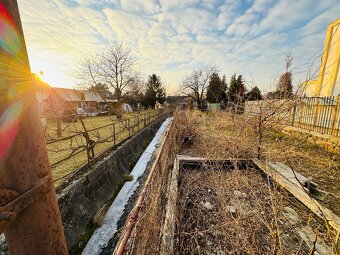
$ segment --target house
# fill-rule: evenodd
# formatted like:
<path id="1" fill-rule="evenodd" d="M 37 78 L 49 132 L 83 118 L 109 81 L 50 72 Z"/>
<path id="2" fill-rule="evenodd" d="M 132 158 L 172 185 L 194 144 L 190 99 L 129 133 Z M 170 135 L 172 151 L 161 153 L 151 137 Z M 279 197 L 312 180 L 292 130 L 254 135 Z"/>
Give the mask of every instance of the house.
<path id="1" fill-rule="evenodd" d="M 118 99 L 108 98 L 107 97 L 103 98 L 103 96 L 98 93 L 93 91 L 88 90 L 86 91 L 85 92 L 85 99 L 86 107 L 93 107 L 101 111 L 105 110 L 108 106 L 110 106 L 115 109 L 118 108 Z"/>
<path id="2" fill-rule="evenodd" d="M 62 99 L 62 102 L 65 108 L 70 109 L 83 108 L 86 106 L 85 99 L 85 92 L 84 90 L 80 90 L 63 88 L 51 88 L 50 98 L 52 96 L 56 96 Z"/>
<path id="3" fill-rule="evenodd" d="M 115 99 L 104 99 L 100 94 L 93 91 L 51 87 L 46 83 L 36 77 L 34 80 L 35 92 L 39 110 L 40 116 L 49 117 L 63 115 L 67 111 L 72 111 L 78 108 L 82 108 L 87 112 L 90 117 L 97 114 L 108 109 L 117 108 L 118 106 L 118 101 Z"/>

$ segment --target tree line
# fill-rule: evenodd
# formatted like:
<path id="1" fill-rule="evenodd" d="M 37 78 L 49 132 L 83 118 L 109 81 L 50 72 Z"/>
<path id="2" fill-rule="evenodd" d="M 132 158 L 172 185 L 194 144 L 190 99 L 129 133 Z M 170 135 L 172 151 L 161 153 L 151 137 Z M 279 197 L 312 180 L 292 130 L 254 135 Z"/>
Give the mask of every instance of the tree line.
<path id="1" fill-rule="evenodd" d="M 193 99 L 199 108 L 204 108 L 206 103 L 219 103 L 224 106 L 231 105 L 236 105 L 247 100 L 260 100 L 263 98 L 260 90 L 257 86 L 251 89 L 252 90 L 247 91 L 243 77 L 235 74 L 232 75 L 229 83 L 227 83 L 225 74 L 221 78 L 215 66 L 209 65 L 205 65 L 195 69 L 182 80 L 181 87 L 181 92 L 185 95 Z"/>
<path id="2" fill-rule="evenodd" d="M 135 71 L 136 60 L 128 47 L 125 46 L 123 42 L 114 42 L 106 47 L 96 51 L 85 57 L 81 63 L 79 63 L 75 76 L 78 82 L 78 85 L 82 87 L 98 93 L 104 100 L 112 98 L 117 99 L 119 105 L 123 102 L 129 103 L 134 107 L 139 107 L 141 106 L 154 108 L 157 102 L 162 103 L 165 101 L 166 93 L 165 89 L 161 80 L 161 77 L 155 74 L 149 75 L 147 82 L 144 82 L 139 73 Z"/>
<path id="3" fill-rule="evenodd" d="M 225 74 L 221 77 L 215 65 L 204 65 L 195 69 L 190 73 L 185 76 L 181 84 L 181 92 L 192 99 L 196 103 L 199 108 L 204 108 L 206 103 L 220 103 L 222 107 L 237 106 L 247 101 L 262 100 L 263 96 L 259 88 L 255 86 L 249 89 L 246 87 L 246 83 L 242 75 L 233 74 L 230 79 L 229 84 L 226 80 Z M 268 99 L 276 99 L 289 98 L 293 96 L 292 75 L 290 68 L 293 58 L 290 54 L 287 54 L 285 61 L 285 72 L 281 74 L 278 82 L 276 86 L 276 91 L 267 93 Z"/>
<path id="4" fill-rule="evenodd" d="M 135 71 L 136 60 L 129 49 L 121 42 L 113 42 L 112 44 L 85 57 L 83 61 L 79 64 L 78 70 L 75 75 L 80 85 L 98 93 L 104 98 L 113 98 L 117 99 L 119 104 L 124 101 L 135 107 L 149 107 L 154 108 L 158 101 L 161 105 L 165 100 L 166 92 L 159 75 L 153 74 L 148 76 L 147 82 L 144 82 L 140 74 Z M 195 69 L 190 73 L 185 76 L 180 86 L 182 94 L 193 99 L 199 108 L 204 106 L 207 102 L 212 103 L 219 103 L 225 107 L 238 105 L 247 100 L 259 100 L 263 99 L 260 89 L 256 86 L 248 90 L 242 75 L 233 74 L 230 79 L 229 84 L 226 80 L 225 74 L 221 77 L 215 65 L 204 65 Z M 293 59 L 291 55 L 287 54 L 285 66 L 285 72 L 281 75 L 277 85 L 276 91 L 268 93 L 269 97 L 276 98 L 284 98 L 292 96 L 292 75 L 290 68 Z"/>

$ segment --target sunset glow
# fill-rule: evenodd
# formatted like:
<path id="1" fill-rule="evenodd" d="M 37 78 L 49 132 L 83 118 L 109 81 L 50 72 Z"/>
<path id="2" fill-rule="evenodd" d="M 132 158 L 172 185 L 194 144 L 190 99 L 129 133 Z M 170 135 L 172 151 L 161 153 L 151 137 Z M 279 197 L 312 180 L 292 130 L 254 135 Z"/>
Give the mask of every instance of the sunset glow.
<path id="1" fill-rule="evenodd" d="M 18 0 L 31 67 L 34 74 L 44 69 L 44 80 L 54 86 L 74 87 L 76 83 L 73 74 L 79 62 L 87 54 L 115 40 L 121 40 L 131 48 L 139 63 L 135 68 L 145 76 L 154 73 L 159 74 L 169 89 L 176 92 L 183 75 L 202 63 L 214 63 L 220 67 L 220 72 L 229 77 L 235 72 L 243 75 L 248 82 L 255 83 L 263 90 L 274 89 L 277 77 L 284 69 L 284 53 L 291 52 L 294 57 L 294 82 L 304 81 L 308 75 L 312 75 L 319 68 L 324 39 L 324 32 L 328 24 L 338 17 L 340 8 L 337 0 L 314 1 L 310 0 L 246 0 L 240 1 L 218 0 L 193 0 L 189 1 L 175 0 L 143 0 L 139 1 L 127 0 L 102 0 L 98 1 L 72 0 L 32 1 Z"/>

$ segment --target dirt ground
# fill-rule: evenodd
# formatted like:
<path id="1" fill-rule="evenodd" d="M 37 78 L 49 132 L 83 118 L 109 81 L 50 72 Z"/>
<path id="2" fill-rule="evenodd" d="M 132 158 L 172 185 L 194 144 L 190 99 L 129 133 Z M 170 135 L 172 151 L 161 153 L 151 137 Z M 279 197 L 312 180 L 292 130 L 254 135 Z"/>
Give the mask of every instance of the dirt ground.
<path id="1" fill-rule="evenodd" d="M 177 249 L 175 254 L 214 254 L 219 255 L 234 254 L 309 254 L 313 249 L 313 241 L 317 239 L 315 250 L 316 254 L 332 254 L 332 240 L 328 238 L 327 230 L 317 223 L 312 214 L 306 213 L 296 201 L 288 199 L 287 194 L 270 185 L 267 185 L 267 181 L 255 169 L 246 169 L 232 170 L 208 168 L 202 170 L 182 169 L 180 176 L 176 245 Z"/>

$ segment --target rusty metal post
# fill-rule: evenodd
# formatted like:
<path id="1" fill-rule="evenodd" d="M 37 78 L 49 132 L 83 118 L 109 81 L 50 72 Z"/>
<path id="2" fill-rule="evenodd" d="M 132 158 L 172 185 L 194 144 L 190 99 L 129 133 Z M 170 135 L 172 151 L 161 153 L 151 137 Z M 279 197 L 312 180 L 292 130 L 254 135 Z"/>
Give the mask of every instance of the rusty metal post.
<path id="1" fill-rule="evenodd" d="M 0 63 L 0 168 L 0 229 L 4 230 L 5 235 L 10 254 L 47 254 L 51 255 L 58 254 L 67 254 L 67 250 L 60 213 L 57 203 L 55 190 L 53 186 L 51 170 L 48 159 L 43 130 L 39 118 L 30 69 L 21 24 L 18 7 L 16 0 L 0 0 L 0 23 L 1 28 Z"/>

